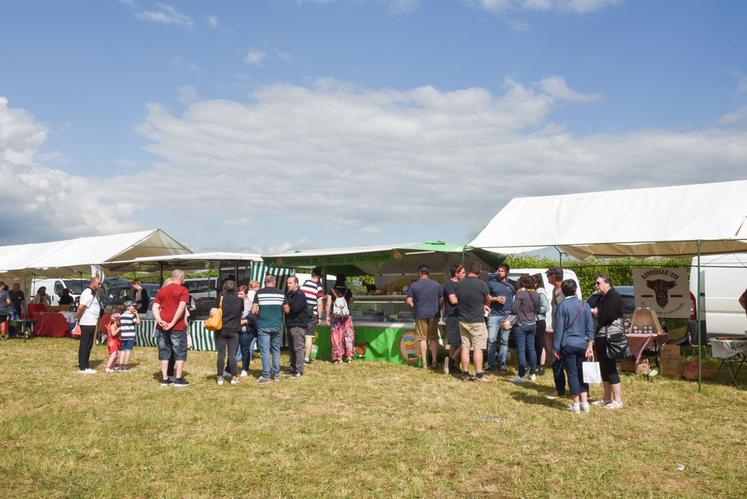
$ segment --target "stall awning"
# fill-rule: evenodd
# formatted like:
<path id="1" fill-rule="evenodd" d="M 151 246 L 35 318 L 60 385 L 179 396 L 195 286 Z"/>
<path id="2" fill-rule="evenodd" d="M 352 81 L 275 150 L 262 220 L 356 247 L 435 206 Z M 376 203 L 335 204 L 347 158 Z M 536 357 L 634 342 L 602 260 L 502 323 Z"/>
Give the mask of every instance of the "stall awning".
<path id="1" fill-rule="evenodd" d="M 567 254 L 580 258 L 592 255 L 603 257 L 634 256 L 684 256 L 696 254 L 699 240 L 702 254 L 714 254 L 747 251 L 747 180 L 668 187 L 620 190 L 540 197 L 513 198 L 469 244 L 501 254 L 513 254 L 554 245 Z"/>
<path id="2" fill-rule="evenodd" d="M 218 268 L 222 265 L 233 265 L 237 263 L 247 265 L 253 262 L 261 262 L 262 258 L 259 254 L 230 252 L 207 252 L 176 255 L 164 255 L 140 257 L 127 261 L 119 261 L 113 262 L 108 266 L 117 272 L 132 271 L 155 271 L 161 268 L 168 269 L 196 270 L 210 268 Z"/>
<path id="3" fill-rule="evenodd" d="M 440 271 L 445 265 L 461 260 L 462 256 L 468 261 L 478 258 L 491 267 L 495 267 L 500 262 L 500 258 L 493 254 L 477 255 L 472 248 L 435 241 L 426 242 L 343 248 L 335 248 L 311 250 L 301 250 L 272 255 L 263 255 L 263 261 L 269 265 L 299 269 L 323 266 L 328 273 L 343 273 L 349 276 L 368 274 L 399 274 L 416 273 L 418 266 L 424 264 Z"/>
<path id="4" fill-rule="evenodd" d="M 0 247 L 0 277 L 19 277 L 26 273 L 32 273 L 49 277 L 64 276 L 79 272 L 90 272 L 90 265 L 95 264 L 105 267 L 111 262 L 160 255 L 175 255 L 192 253 L 189 249 L 160 229 L 101 236 L 84 237 L 59 241 Z"/>

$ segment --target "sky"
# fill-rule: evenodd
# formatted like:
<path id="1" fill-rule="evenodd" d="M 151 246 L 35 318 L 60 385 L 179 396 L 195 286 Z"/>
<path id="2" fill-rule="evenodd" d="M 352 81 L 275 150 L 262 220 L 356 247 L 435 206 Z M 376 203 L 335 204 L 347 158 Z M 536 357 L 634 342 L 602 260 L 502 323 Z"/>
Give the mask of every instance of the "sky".
<path id="1" fill-rule="evenodd" d="M 441 240 L 459 244 L 470 241 L 511 198 L 629 188 L 747 179 L 747 2 L 739 0 L 268 0 L 234 1 L 143 0 L 4 1 L 0 9 L 0 209 L 0 244 L 18 244 L 159 227 L 195 251 L 223 250 L 271 253 L 288 250 Z"/>

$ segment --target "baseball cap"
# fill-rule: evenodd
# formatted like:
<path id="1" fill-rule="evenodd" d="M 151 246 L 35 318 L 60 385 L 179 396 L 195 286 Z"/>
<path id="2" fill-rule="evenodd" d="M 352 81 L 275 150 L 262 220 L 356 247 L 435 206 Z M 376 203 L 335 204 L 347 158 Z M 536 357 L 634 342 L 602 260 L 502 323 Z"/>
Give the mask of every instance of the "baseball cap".
<path id="1" fill-rule="evenodd" d="M 126 300 L 123 304 L 124 307 L 127 308 L 135 305 L 135 302 L 131 300 Z"/>
<path id="2" fill-rule="evenodd" d="M 545 273 L 547 274 L 545 275 L 554 275 L 560 277 L 564 276 L 563 275 L 563 271 L 561 267 L 557 266 L 553 266 L 548 269 Z"/>

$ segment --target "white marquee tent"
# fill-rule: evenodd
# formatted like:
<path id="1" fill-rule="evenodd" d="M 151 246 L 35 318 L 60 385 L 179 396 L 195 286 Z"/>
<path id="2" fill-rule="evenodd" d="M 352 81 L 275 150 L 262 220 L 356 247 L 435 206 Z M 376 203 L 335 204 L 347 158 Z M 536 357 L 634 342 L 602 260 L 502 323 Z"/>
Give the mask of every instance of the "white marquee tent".
<path id="1" fill-rule="evenodd" d="M 690 256 L 698 254 L 713 254 L 747 251 L 747 180 L 668 187 L 621 190 L 538 197 L 513 198 L 468 245 L 504 254 L 522 253 L 544 247 L 554 247 L 567 254 L 579 258 L 592 255 L 603 257 L 636 256 Z"/>
<path id="2" fill-rule="evenodd" d="M 107 268 L 111 262 L 134 259 L 140 257 L 182 254 L 190 254 L 190 250 L 160 229 L 101 236 L 83 237 L 74 239 L 50 242 L 7 246 L 0 247 L 0 278 L 17 278 L 32 274 L 54 277 L 65 276 L 80 272 L 90 273 L 92 263 Z"/>

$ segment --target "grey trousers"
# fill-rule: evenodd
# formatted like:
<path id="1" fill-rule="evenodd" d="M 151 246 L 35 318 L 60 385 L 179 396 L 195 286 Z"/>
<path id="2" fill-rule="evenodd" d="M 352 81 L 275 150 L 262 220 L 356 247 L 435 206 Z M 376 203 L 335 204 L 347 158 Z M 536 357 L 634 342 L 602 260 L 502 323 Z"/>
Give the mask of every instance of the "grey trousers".
<path id="1" fill-rule="evenodd" d="M 290 366 L 295 373 L 304 374 L 305 342 L 306 328 L 302 327 L 290 327 L 288 336 L 289 338 L 290 360 Z"/>

